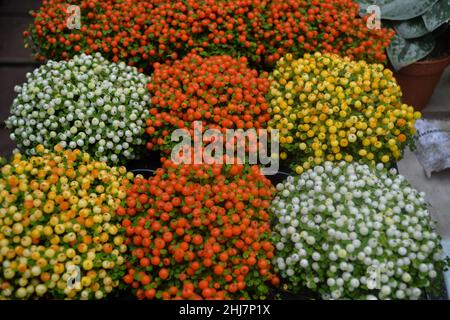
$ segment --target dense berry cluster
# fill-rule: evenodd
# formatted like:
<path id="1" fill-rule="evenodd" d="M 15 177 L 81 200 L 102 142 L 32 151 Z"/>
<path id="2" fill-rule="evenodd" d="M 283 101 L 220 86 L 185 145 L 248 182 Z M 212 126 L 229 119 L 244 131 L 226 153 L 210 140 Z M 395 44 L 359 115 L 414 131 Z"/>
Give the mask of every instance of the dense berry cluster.
<path id="1" fill-rule="evenodd" d="M 269 87 L 269 81 L 266 73 L 259 75 L 256 70 L 248 68 L 246 58 L 235 59 L 229 56 L 217 56 L 205 58 L 195 54 L 190 54 L 181 60 L 165 64 L 156 64 L 152 80 L 148 87 L 152 96 L 152 107 L 150 111 L 150 117 L 147 121 L 148 126 L 146 130 L 150 137 L 147 148 L 169 151 L 172 145 L 171 134 L 174 129 L 185 128 L 194 136 L 194 121 L 201 121 L 203 125 L 203 130 L 212 129 L 219 129 L 222 133 L 226 129 L 253 129 L 265 128 L 269 119 L 268 108 L 265 97 Z"/>
<path id="2" fill-rule="evenodd" d="M 272 65 L 286 53 L 293 53 L 297 58 L 305 53 L 318 51 L 338 54 L 347 56 L 353 59 L 363 59 L 369 62 L 382 62 L 386 60 L 385 50 L 394 34 L 394 30 L 378 29 L 371 29 L 367 27 L 367 17 L 359 18 L 359 5 L 350 0 L 305 0 L 301 1 L 295 0 L 266 0 L 264 6 L 257 6 L 258 13 L 253 15 L 260 18 L 261 22 L 252 24 L 259 52 L 264 58 L 266 63 Z"/>
<path id="3" fill-rule="evenodd" d="M 382 29 L 369 29 L 366 24 L 366 18 L 358 17 L 358 5 L 349 0 L 306 0 L 302 1 L 266 0 L 208 0 L 194 1 L 131 0 L 121 1 L 84 0 L 80 2 L 63 0 L 46 0 L 38 11 L 34 13 L 34 22 L 24 34 L 39 53 L 47 58 L 59 58 L 66 59 L 80 52 L 89 53 L 100 52 L 113 61 L 122 60 L 140 68 L 149 69 L 154 62 L 163 62 L 167 59 L 181 58 L 194 49 L 202 55 L 221 55 L 246 56 L 252 64 L 272 64 L 285 53 L 291 52 L 301 55 L 306 52 L 323 51 L 337 53 L 355 58 L 381 62 L 386 59 L 384 51 L 394 33 Z M 70 4 L 80 5 L 80 29 L 68 29 L 67 20 L 72 14 L 66 11 Z"/>
<path id="4" fill-rule="evenodd" d="M 326 299 L 417 299 L 421 297 L 424 288 L 432 286 L 433 279 L 440 275 L 447 262 L 443 259 L 440 238 L 434 231 L 434 224 L 427 210 L 424 195 L 413 189 L 406 180 L 393 169 L 389 173 L 380 163 L 374 168 L 366 165 L 327 162 L 322 166 L 317 166 L 296 177 L 291 177 L 277 186 L 278 193 L 269 210 L 276 216 L 273 240 L 277 250 L 274 266 L 292 291 L 296 291 L 305 286 L 319 293 Z"/>
<path id="5" fill-rule="evenodd" d="M 164 163 L 163 168 L 157 170 L 155 176 L 148 179 L 135 178 L 134 184 L 127 192 L 126 204 L 118 209 L 117 214 L 127 216 L 123 222 L 132 256 L 128 264 L 128 273 L 123 280 L 133 287 L 138 298 L 189 299 L 197 298 L 214 299 L 262 297 L 268 292 L 266 281 L 278 282 L 271 270 L 271 262 L 274 249 L 270 241 L 269 215 L 267 211 L 274 190 L 269 180 L 260 174 L 258 167 L 250 167 L 239 165 L 177 165 L 169 160 Z"/>
<path id="6" fill-rule="evenodd" d="M 41 8 L 31 13 L 35 20 L 23 34 L 39 60 L 47 63 L 27 75 L 27 82 L 15 88 L 17 94 L 5 123 L 19 149 L 9 165 L 0 157 L 0 298 L 103 298 L 123 284 L 139 299 L 266 299 L 270 284 L 278 286 L 283 277 L 283 288 L 297 294 L 308 288 L 327 299 L 418 299 L 447 266 L 422 194 L 414 190 L 394 169 L 384 170 L 402 157 L 405 147 L 413 146 L 414 124 L 421 114 L 401 101 L 402 93 L 391 72 L 382 65 L 386 60 L 385 50 L 395 32 L 385 28 L 372 28 L 368 17 L 361 17 L 357 2 L 346 0 L 43 0 Z M 139 160 L 146 150 L 161 152 L 161 166 L 152 177 L 135 177 L 124 168 L 108 167 L 108 163 L 130 165 L 130 160 Z M 274 187 L 254 162 L 285 160 L 297 174 Z"/>
<path id="7" fill-rule="evenodd" d="M 152 55 L 156 55 L 156 51 L 152 50 L 153 46 L 152 35 L 146 31 L 146 24 L 149 20 L 156 0 L 149 1 L 131 0 L 122 1 L 86 0 L 79 1 L 69 0 L 44 0 L 41 8 L 37 11 L 32 13 L 34 21 L 29 30 L 24 32 L 25 37 L 32 40 L 30 46 L 35 47 L 41 58 L 54 59 L 67 59 L 80 53 L 90 54 L 95 52 L 99 52 L 112 61 L 117 62 L 121 60 L 139 68 L 147 67 Z M 70 5 L 80 6 L 80 29 L 68 27 L 69 18 L 72 22 L 76 22 L 78 17 L 74 16 L 74 12 L 67 11 Z"/>
<path id="8" fill-rule="evenodd" d="M 26 158 L 16 153 L 11 163 L 2 167 L 0 173 L 0 297 L 11 299 L 38 298 L 102 299 L 118 287 L 125 272 L 126 250 L 125 239 L 122 235 L 120 222 L 114 212 L 119 207 L 121 199 L 125 199 L 128 182 L 126 168 L 110 168 L 103 162 L 93 161 L 87 153 L 83 153 L 79 150 L 61 151 L 59 146 L 55 148 L 55 152 L 49 154 L 42 145 L 37 147 L 38 155 Z"/>
<path id="9" fill-rule="evenodd" d="M 115 164 L 136 158 L 145 144 L 144 132 L 150 98 L 146 86 L 149 78 L 123 62 L 116 64 L 105 59 L 97 52 L 94 56 L 82 54 L 68 61 L 50 61 L 27 75 L 27 82 L 15 88 L 18 95 L 13 102 L 10 116 L 6 121 L 6 125 L 11 131 L 11 138 L 16 141 L 20 150 L 27 154 L 35 154 L 35 145 L 42 144 L 47 148 L 52 148 L 58 144 L 64 148 L 79 149 L 88 152 L 99 160 Z"/>
<path id="10" fill-rule="evenodd" d="M 282 159 L 288 159 L 297 173 L 326 161 L 346 161 L 361 160 L 372 164 L 380 162 L 387 163 L 400 159 L 407 144 L 412 143 L 412 136 L 415 132 L 414 124 L 420 113 L 414 111 L 413 107 L 402 104 L 401 99 L 402 93 L 391 71 L 380 64 L 369 64 L 364 61 L 352 61 L 348 58 L 342 58 L 336 55 L 315 53 L 314 55 L 306 54 L 300 59 L 294 59 L 290 53 L 280 60 L 271 76 L 271 86 L 267 99 L 272 117 L 269 126 L 280 131 L 280 146 L 283 151 L 280 155 Z"/>
<path id="11" fill-rule="evenodd" d="M 154 32 L 158 51 L 162 54 L 163 60 L 175 57 L 182 57 L 194 49 L 203 55 L 229 55 L 237 57 L 242 56 L 249 58 L 251 62 L 261 62 L 261 51 L 257 49 L 257 44 L 251 28 L 261 23 L 253 13 L 258 7 L 264 5 L 262 0 L 241 0 L 237 1 L 223 0 L 188 0 L 186 1 L 164 1 L 159 4 L 154 11 L 154 16 L 148 28 L 149 32 Z"/>

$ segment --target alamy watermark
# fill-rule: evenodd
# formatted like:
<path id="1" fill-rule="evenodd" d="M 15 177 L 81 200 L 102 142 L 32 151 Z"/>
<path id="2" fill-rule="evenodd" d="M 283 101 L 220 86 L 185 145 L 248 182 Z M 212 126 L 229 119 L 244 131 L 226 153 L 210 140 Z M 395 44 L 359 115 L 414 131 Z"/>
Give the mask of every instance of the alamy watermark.
<path id="1" fill-rule="evenodd" d="M 265 166 L 260 171 L 265 175 L 273 175 L 277 173 L 279 168 L 279 130 L 253 129 L 244 130 L 240 129 L 226 129 L 224 132 L 218 129 L 208 129 L 203 132 L 203 125 L 201 121 L 195 121 L 193 124 L 193 136 L 189 130 L 184 128 L 174 130 L 171 136 L 171 142 L 178 142 L 172 150 L 171 159 L 175 164 L 236 164 L 244 164 L 261 165 Z M 270 143 L 270 154 L 268 149 Z"/>
<path id="2" fill-rule="evenodd" d="M 383 283 L 385 283 L 388 281 L 387 270 L 386 266 L 382 264 L 381 265 L 377 264 L 379 265 L 373 265 L 368 267 L 367 272 L 366 285 L 369 290 L 378 290 L 382 289 Z"/>
<path id="3" fill-rule="evenodd" d="M 380 289 L 381 289 L 381 269 L 378 267 L 374 266 L 370 266 L 367 270 L 367 281 L 366 285 L 369 290 Z"/>
<path id="4" fill-rule="evenodd" d="M 377 5 L 371 5 L 367 7 L 366 11 L 368 15 L 368 18 L 366 24 L 367 28 L 373 30 L 377 30 L 381 29 L 381 10 L 379 6 Z"/>
<path id="5" fill-rule="evenodd" d="M 80 29 L 81 27 L 81 11 L 79 6 L 75 5 L 70 5 L 69 7 L 68 5 L 66 12 L 69 16 L 67 17 L 66 24 L 69 29 Z"/>
<path id="6" fill-rule="evenodd" d="M 68 289 L 74 289 L 78 290 L 81 289 L 81 273 L 80 268 L 76 265 L 69 265 L 67 268 L 67 276 L 68 274 L 67 282 L 66 284 Z"/>

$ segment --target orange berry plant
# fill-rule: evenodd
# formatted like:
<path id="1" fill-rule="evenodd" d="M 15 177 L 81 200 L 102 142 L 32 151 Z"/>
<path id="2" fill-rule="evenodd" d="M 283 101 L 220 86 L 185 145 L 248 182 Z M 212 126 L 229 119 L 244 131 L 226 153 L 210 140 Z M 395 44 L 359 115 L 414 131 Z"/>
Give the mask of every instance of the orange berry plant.
<path id="1" fill-rule="evenodd" d="M 122 60 L 138 68 L 150 70 L 155 62 L 164 62 L 168 59 L 180 59 L 193 50 L 204 56 L 228 54 L 237 57 L 246 56 L 254 67 L 273 66 L 276 61 L 286 53 L 294 53 L 300 56 L 307 52 L 324 51 L 348 56 L 357 59 L 365 59 L 369 62 L 384 62 L 386 58 L 384 51 L 393 36 L 393 32 L 386 29 L 372 29 L 367 26 L 367 17 L 358 17 L 359 5 L 350 0 L 196 0 L 174 1 L 152 0 L 127 0 L 123 1 L 87 0 L 76 1 L 62 0 L 44 0 L 41 8 L 33 13 L 34 21 L 23 35 L 42 57 L 56 59 L 67 59 L 79 53 L 90 53 L 99 51 L 104 56 L 115 62 Z M 69 17 L 73 18 L 72 13 L 67 11 L 70 5 L 78 5 L 80 9 L 80 29 L 70 28 L 67 23 Z"/>
<path id="2" fill-rule="evenodd" d="M 133 0 L 118 1 L 92 0 L 43 0 L 41 8 L 33 13 L 34 21 L 24 33 L 26 43 L 36 50 L 38 58 L 57 59 L 69 59 L 73 56 L 82 53 L 90 54 L 96 52 L 100 52 L 106 58 L 114 62 L 125 61 L 130 65 L 138 67 L 141 71 L 148 66 L 152 56 L 157 55 L 152 39 L 152 35 L 147 32 L 146 24 L 149 20 L 156 0 L 149 1 Z M 79 19 L 81 28 L 71 28 L 68 23 L 69 18 L 74 20 Z M 74 12 L 68 10 L 71 5 L 79 6 L 79 17 L 74 16 Z"/>
<path id="3" fill-rule="evenodd" d="M 201 121 L 203 125 L 203 130 L 212 129 L 217 129 L 224 133 L 226 129 L 257 129 L 265 128 L 269 119 L 268 106 L 265 97 L 270 85 L 267 72 L 259 75 L 257 71 L 248 67 L 246 58 L 235 59 L 229 56 L 215 56 L 207 58 L 191 53 L 181 60 L 164 64 L 155 64 L 155 70 L 151 82 L 148 87 L 152 95 L 152 104 L 146 130 L 150 138 L 146 148 L 153 150 L 170 151 L 172 147 L 171 134 L 175 129 L 187 129 L 194 137 L 194 121 Z"/>
<path id="4" fill-rule="evenodd" d="M 131 285 L 138 299 L 222 299 L 255 298 L 264 297 L 268 292 L 268 281 L 277 284 L 279 280 L 272 272 L 271 263 L 274 248 L 270 241 L 270 230 L 268 208 L 274 189 L 270 181 L 261 174 L 257 166 L 231 165 L 178 165 L 167 159 L 161 168 L 157 170 L 155 175 L 147 180 L 140 177 L 135 178 L 134 183 L 128 190 L 126 200 L 117 211 L 118 215 L 125 216 L 123 223 L 127 237 L 126 243 L 131 251 L 131 258 L 128 263 L 128 271 L 124 278 L 125 283 Z"/>
<path id="5" fill-rule="evenodd" d="M 301 57 L 305 53 L 319 51 L 333 53 L 348 57 L 357 60 L 365 60 L 369 62 L 384 62 L 386 58 L 385 50 L 394 34 L 394 31 L 383 28 L 378 29 L 368 27 L 367 16 L 363 18 L 359 17 L 359 5 L 351 0 L 267 0 L 264 6 L 258 6 L 255 16 L 263 22 L 252 24 L 255 40 L 258 44 L 258 53 L 263 55 L 266 63 L 272 66 L 286 53 L 292 53 L 296 57 Z"/>

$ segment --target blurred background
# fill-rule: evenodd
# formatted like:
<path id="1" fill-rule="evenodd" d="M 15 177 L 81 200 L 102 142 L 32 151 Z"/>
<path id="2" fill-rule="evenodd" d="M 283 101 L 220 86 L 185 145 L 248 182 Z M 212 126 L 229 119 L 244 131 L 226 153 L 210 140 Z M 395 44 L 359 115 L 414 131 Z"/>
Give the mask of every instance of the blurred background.
<path id="1" fill-rule="evenodd" d="M 14 147 L 14 143 L 10 140 L 8 131 L 5 127 L 4 122 L 9 114 L 9 110 L 15 96 L 14 86 L 24 82 L 26 73 L 34 69 L 39 65 L 33 59 L 30 49 L 24 48 L 22 33 L 32 21 L 32 17 L 28 14 L 30 10 L 39 8 L 42 2 L 41 0 L 0 0 L 0 104 L 0 156 L 9 157 Z"/>

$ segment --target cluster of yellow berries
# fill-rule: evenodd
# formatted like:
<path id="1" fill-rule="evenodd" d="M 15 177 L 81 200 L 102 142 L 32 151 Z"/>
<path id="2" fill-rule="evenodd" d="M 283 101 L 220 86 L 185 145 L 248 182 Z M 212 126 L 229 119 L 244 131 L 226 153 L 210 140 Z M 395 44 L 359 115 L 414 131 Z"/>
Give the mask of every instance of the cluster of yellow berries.
<path id="1" fill-rule="evenodd" d="M 14 299 L 35 298 L 52 298 L 101 299 L 118 287 L 125 270 L 126 252 L 125 238 L 121 234 L 121 225 L 115 213 L 122 200 L 126 198 L 126 190 L 132 175 L 123 167 L 108 167 L 104 162 L 92 161 L 89 154 L 76 150 L 64 151 L 59 147 L 55 147 L 55 152 L 49 152 L 41 145 L 36 148 L 39 155 L 25 158 L 20 154 L 15 154 L 11 163 L 0 168 L 0 298 Z"/>
<path id="2" fill-rule="evenodd" d="M 268 94 L 269 108 L 272 117 L 269 123 L 269 129 L 278 129 L 281 149 L 280 159 L 289 159 L 291 165 L 298 174 L 311 167 L 327 161 L 363 161 L 367 163 L 387 163 L 400 158 L 406 145 L 411 142 L 415 132 L 414 122 L 422 116 L 411 107 L 401 103 L 401 91 L 395 80 L 391 71 L 380 64 L 369 64 L 363 61 L 352 61 L 348 58 L 342 58 L 336 55 L 316 53 L 306 54 L 300 59 L 296 60 L 289 54 L 280 60 L 271 76 L 271 87 Z"/>

